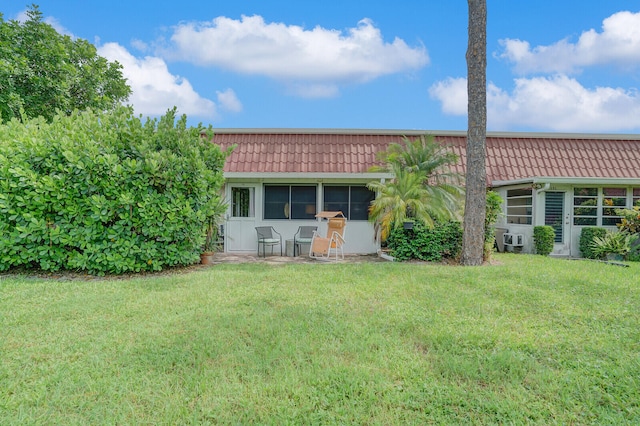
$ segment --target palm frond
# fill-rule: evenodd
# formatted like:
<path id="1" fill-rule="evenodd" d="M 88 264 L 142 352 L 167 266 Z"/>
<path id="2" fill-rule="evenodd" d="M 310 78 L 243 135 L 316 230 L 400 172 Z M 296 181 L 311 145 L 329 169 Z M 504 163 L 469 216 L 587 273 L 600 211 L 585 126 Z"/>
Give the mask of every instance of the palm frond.
<path id="1" fill-rule="evenodd" d="M 458 156 L 436 142 L 432 135 L 426 135 L 416 139 L 403 138 L 402 143 L 391 143 L 387 150 L 377 154 L 377 159 L 385 165 L 372 167 L 369 171 L 382 171 L 391 173 L 395 176 L 392 180 L 384 182 L 372 182 L 367 185 L 369 189 L 376 192 L 378 197 L 370 205 L 370 219 L 383 240 L 389 235 L 391 229 L 402 226 L 403 222 L 408 218 L 420 220 L 428 226 L 432 226 L 435 220 L 459 219 L 465 190 L 460 186 L 461 176 L 449 168 L 458 161 Z"/>

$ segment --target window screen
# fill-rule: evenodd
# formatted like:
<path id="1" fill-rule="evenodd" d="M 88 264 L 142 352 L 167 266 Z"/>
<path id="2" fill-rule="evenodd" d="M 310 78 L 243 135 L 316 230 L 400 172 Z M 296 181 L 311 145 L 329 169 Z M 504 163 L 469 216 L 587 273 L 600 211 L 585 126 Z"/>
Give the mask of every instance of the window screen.
<path id="1" fill-rule="evenodd" d="M 300 186 L 278 185 L 265 185 L 264 190 L 264 219 L 315 219 L 316 211 L 316 186 Z"/>

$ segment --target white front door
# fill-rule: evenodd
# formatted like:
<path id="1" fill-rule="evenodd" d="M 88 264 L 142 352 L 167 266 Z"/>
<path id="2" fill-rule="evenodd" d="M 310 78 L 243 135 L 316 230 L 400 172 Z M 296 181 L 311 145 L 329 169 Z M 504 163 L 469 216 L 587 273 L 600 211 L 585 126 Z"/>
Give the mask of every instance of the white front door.
<path id="1" fill-rule="evenodd" d="M 553 255 L 570 256 L 571 237 L 570 232 L 571 232 L 569 208 L 567 206 L 567 193 L 563 191 L 547 191 L 545 194 L 545 225 L 552 226 L 555 232 L 555 238 Z"/>
<path id="2" fill-rule="evenodd" d="M 227 228 L 225 231 L 225 250 L 228 252 L 242 252 L 255 251 L 257 246 L 255 207 L 256 185 L 232 185 L 231 183 L 229 197 L 230 210 L 227 220 Z"/>

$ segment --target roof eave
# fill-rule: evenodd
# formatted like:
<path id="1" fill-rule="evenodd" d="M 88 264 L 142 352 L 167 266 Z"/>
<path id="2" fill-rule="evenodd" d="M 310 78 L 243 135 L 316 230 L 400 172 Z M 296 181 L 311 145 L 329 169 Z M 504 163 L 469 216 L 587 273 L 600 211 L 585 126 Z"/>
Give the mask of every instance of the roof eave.
<path id="1" fill-rule="evenodd" d="M 330 134 L 380 135 L 390 135 L 419 136 L 428 134 L 435 136 L 448 136 L 467 137 L 467 131 L 461 130 L 438 130 L 416 129 L 368 129 L 346 128 L 213 128 L 215 142 L 215 133 L 222 134 Z M 640 134 L 606 133 L 563 133 L 541 132 L 519 132 L 497 131 L 486 131 L 486 138 L 531 138 L 554 139 L 601 139 L 624 140 L 640 140 Z"/>
<path id="2" fill-rule="evenodd" d="M 543 184 L 547 183 L 552 184 L 595 184 L 600 185 L 604 184 L 621 185 L 640 185 L 640 178 L 614 178 L 592 177 L 534 177 L 532 178 L 528 178 L 503 181 L 492 181 L 492 187 L 496 188 L 506 186 L 529 184 Z"/>
<path id="3" fill-rule="evenodd" d="M 289 180 L 296 179 L 308 179 L 312 180 L 333 179 L 356 180 L 369 180 L 390 179 L 394 177 L 394 175 L 390 173 L 314 173 L 292 172 L 224 172 L 224 179 L 251 179 L 255 180 L 268 179 L 285 179 Z"/>

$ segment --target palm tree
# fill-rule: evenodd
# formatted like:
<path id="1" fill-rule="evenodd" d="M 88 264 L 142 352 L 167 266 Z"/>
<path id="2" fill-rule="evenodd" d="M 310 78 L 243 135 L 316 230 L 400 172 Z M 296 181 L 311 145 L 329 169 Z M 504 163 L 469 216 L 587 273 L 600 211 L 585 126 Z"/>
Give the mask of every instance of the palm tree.
<path id="1" fill-rule="evenodd" d="M 428 181 L 432 184 L 458 184 L 462 178 L 459 174 L 451 172 L 449 167 L 458 162 L 458 156 L 453 152 L 436 142 L 433 135 L 425 135 L 412 140 L 406 137 L 403 138 L 403 143 L 394 143 L 390 144 L 387 150 L 378 153 L 377 158 L 385 165 L 372 167 L 372 171 L 390 171 L 390 165 L 395 164 L 400 165 L 411 171 L 419 171 L 423 173 Z"/>
<path id="2" fill-rule="evenodd" d="M 379 194 L 370 206 L 370 220 L 375 223 L 376 234 L 384 241 L 389 235 L 392 229 L 401 226 L 406 219 L 423 221 L 427 226 L 433 226 L 435 220 L 459 219 L 461 200 L 464 192 L 459 183 L 459 175 L 450 171 L 449 166 L 457 162 L 458 157 L 435 142 L 433 136 L 425 136 L 412 141 L 404 137 L 403 144 L 393 143 L 388 149 L 378 154 L 378 158 L 386 164 L 372 168 L 372 170 L 394 173 L 394 178 L 387 182 L 370 182 L 367 187 Z"/>

